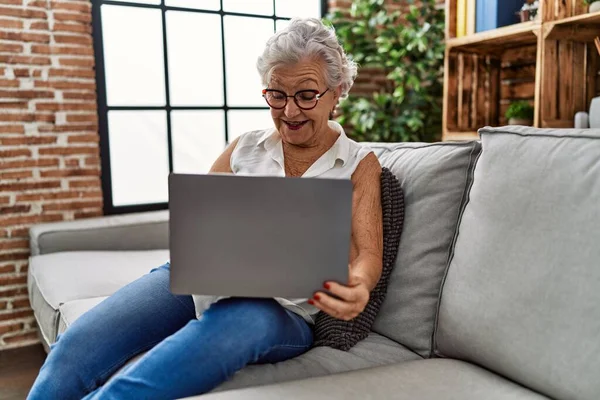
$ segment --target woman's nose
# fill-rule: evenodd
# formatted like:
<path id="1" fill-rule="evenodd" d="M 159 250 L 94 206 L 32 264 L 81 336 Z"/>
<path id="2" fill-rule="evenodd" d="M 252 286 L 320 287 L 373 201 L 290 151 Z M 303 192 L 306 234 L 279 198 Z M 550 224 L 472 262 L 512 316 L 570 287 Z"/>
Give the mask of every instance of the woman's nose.
<path id="1" fill-rule="evenodd" d="M 289 99 L 286 106 L 284 110 L 285 116 L 288 118 L 292 118 L 296 116 L 300 113 L 300 109 L 299 108 L 293 99 Z"/>

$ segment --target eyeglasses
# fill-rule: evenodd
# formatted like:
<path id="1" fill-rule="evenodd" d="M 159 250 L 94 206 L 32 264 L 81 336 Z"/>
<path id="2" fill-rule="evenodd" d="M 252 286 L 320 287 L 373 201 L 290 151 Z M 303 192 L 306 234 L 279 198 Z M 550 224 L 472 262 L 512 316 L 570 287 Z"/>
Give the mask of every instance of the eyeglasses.
<path id="1" fill-rule="evenodd" d="M 262 95 L 269 106 L 274 109 L 285 109 L 289 97 L 293 98 L 297 106 L 301 109 L 306 110 L 310 110 L 316 107 L 319 99 L 327 93 L 329 89 L 326 89 L 322 94 L 317 90 L 303 90 L 296 92 L 293 96 L 289 96 L 283 91 L 272 89 L 262 89 Z"/>

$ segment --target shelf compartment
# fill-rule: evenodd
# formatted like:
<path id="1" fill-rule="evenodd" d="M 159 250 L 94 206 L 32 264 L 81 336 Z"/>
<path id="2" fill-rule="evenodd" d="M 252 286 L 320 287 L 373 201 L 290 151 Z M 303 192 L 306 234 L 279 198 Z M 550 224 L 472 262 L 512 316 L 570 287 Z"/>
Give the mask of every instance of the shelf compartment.
<path id="1" fill-rule="evenodd" d="M 476 33 L 458 38 L 451 38 L 447 40 L 446 45 L 449 50 L 456 51 L 483 54 L 497 53 L 506 49 L 514 47 L 519 47 L 536 43 L 541 26 L 539 22 L 534 21 L 516 24 L 488 31 Z"/>
<path id="2" fill-rule="evenodd" d="M 587 111 L 593 98 L 597 96 L 598 73 L 600 69 L 600 57 L 593 44 L 589 42 L 572 41 L 567 38 L 563 40 L 546 39 L 542 42 L 541 55 L 542 78 L 540 82 L 540 95 L 538 104 L 541 110 L 540 118 L 540 126 L 559 128 L 572 127 L 575 114 L 580 111 Z"/>
<path id="3" fill-rule="evenodd" d="M 544 38 L 547 40 L 567 40 L 581 42 L 587 42 L 591 41 L 596 37 L 600 35 L 600 12 L 592 13 L 579 15 L 554 22 L 548 24 L 548 27 L 544 29 Z"/>
<path id="4" fill-rule="evenodd" d="M 444 114 L 443 119 L 445 132 L 475 132 L 478 128 L 488 125 L 497 125 L 499 121 L 498 108 L 500 97 L 500 83 L 501 59 L 489 56 L 465 53 L 449 53 L 448 49 L 445 61 L 445 72 L 446 76 L 444 90 Z"/>

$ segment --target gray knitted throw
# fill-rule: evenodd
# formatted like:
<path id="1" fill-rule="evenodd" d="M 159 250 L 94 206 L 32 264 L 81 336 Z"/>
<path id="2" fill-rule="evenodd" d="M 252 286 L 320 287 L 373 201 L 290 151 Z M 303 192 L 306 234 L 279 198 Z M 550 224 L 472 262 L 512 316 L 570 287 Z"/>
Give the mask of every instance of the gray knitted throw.
<path id="1" fill-rule="evenodd" d="M 390 275 L 394 266 L 403 225 L 404 213 L 404 201 L 403 194 L 400 184 L 394 174 L 388 168 L 382 168 L 381 181 L 381 198 L 383 222 L 383 262 L 381 279 L 370 294 L 370 299 L 363 312 L 350 321 L 339 320 L 321 311 L 317 315 L 314 330 L 314 346 L 327 346 L 341 350 L 347 351 L 360 341 L 368 336 L 375 319 L 385 298 Z"/>

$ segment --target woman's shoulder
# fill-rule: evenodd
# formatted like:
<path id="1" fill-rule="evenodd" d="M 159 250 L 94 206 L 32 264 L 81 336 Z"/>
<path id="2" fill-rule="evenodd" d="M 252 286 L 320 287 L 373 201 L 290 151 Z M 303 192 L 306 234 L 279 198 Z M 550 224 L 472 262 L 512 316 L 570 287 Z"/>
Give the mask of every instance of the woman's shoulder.
<path id="1" fill-rule="evenodd" d="M 358 164 L 362 163 L 366 158 L 370 159 L 369 164 L 375 162 L 379 163 L 378 159 L 375 154 L 374 150 L 366 143 L 359 143 L 353 140 L 354 139 L 347 138 L 348 146 L 348 152 L 350 157 L 355 158 Z"/>
<path id="2" fill-rule="evenodd" d="M 254 172 L 258 168 L 260 171 L 268 153 L 264 144 L 268 140 L 269 140 L 275 131 L 272 127 L 267 129 L 253 130 L 240 135 L 236 140 L 236 146 L 232 153 L 230 160 L 230 167 L 233 173 Z"/>
<path id="3" fill-rule="evenodd" d="M 253 153 L 258 149 L 259 149 L 261 144 L 270 137 L 272 133 L 272 129 L 260 129 L 246 132 L 242 134 L 235 139 L 236 143 L 236 146 L 233 152 L 233 157 L 238 157 L 242 154 Z"/>

